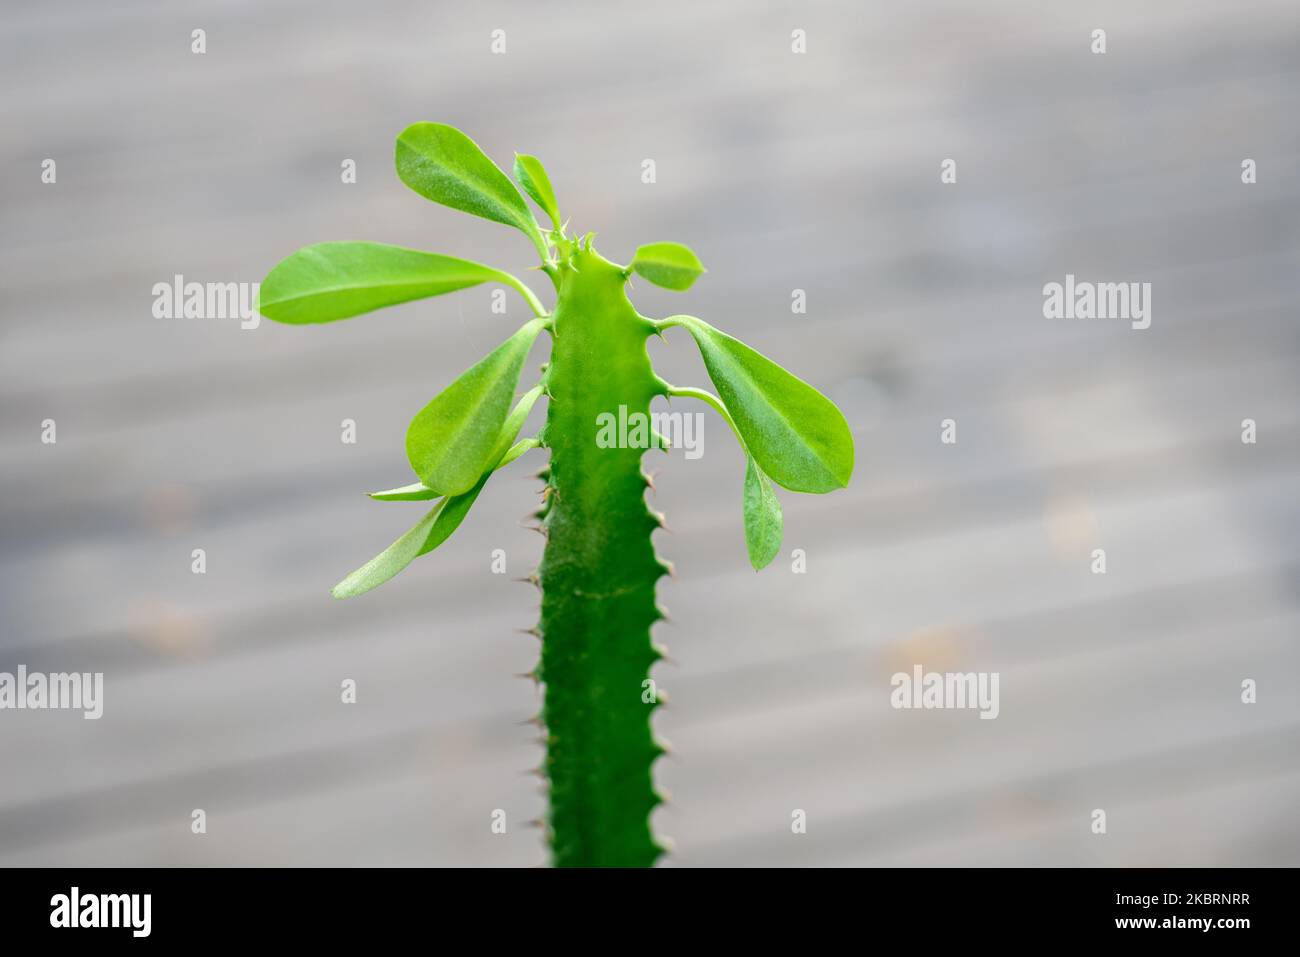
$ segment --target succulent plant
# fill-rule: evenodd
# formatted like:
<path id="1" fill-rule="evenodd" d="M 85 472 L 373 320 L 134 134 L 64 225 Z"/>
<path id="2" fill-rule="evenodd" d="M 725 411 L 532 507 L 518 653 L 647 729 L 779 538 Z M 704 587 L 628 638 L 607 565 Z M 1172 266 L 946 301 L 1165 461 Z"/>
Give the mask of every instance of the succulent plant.
<path id="1" fill-rule="evenodd" d="M 409 126 L 396 140 L 396 169 L 403 183 L 429 200 L 519 229 L 531 240 L 555 291 L 550 311 L 527 285 L 509 272 L 449 256 L 371 242 L 328 242 L 302 248 L 275 266 L 260 287 L 260 313 L 290 325 L 333 322 L 387 306 L 495 282 L 518 291 L 535 316 L 416 413 L 406 433 L 406 451 L 417 482 L 371 495 L 381 501 L 433 502 L 425 516 L 397 541 L 333 588 L 339 599 L 371 591 L 450 538 L 494 472 L 535 447 L 549 452 L 538 519 L 547 541 L 536 579 L 541 588 L 541 659 L 534 674 L 544 687 L 545 768 L 550 804 L 547 831 L 556 866 L 651 866 L 664 850 L 650 829 L 650 815 L 661 799 L 653 784 L 652 764 L 665 749 L 652 732 L 651 713 L 661 702 L 647 674 L 663 652 L 652 642 L 651 627 L 664 615 L 656 601 L 657 582 L 671 567 L 656 555 L 651 536 L 663 519 L 647 506 L 642 453 L 666 442 L 651 428 L 642 441 L 596 442 L 598 423 L 615 412 L 649 422 L 651 401 L 660 396 L 703 400 L 726 420 L 747 457 L 741 510 L 748 556 L 756 570 L 770 564 L 781 547 L 783 519 L 773 484 L 795 492 L 824 493 L 846 486 L 853 468 L 853 443 L 845 418 L 825 396 L 750 347 L 692 316 L 643 317 L 627 298 L 627 282 L 634 275 L 671 290 L 686 291 L 705 270 L 694 252 L 678 242 L 643 244 L 625 267 L 597 253 L 592 234 L 569 236 L 548 175 L 535 156 L 518 155 L 513 165 L 518 188 L 469 137 L 451 126 L 426 122 Z M 695 340 L 717 393 L 669 384 L 654 372 L 646 340 L 682 328 Z M 551 353 L 535 383 L 519 394 L 531 349 L 543 332 L 551 339 Z M 535 436 L 518 438 L 530 411 L 543 395 L 548 401 L 546 424 Z M 551 227 L 538 225 L 523 192 L 546 214 Z"/>

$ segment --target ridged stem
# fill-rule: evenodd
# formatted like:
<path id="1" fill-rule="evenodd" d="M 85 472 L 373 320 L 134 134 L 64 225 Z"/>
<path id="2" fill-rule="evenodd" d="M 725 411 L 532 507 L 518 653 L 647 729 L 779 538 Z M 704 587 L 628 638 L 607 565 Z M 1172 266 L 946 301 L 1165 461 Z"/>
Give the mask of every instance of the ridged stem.
<path id="1" fill-rule="evenodd" d="M 650 666 L 662 656 L 651 641 L 650 626 L 662 616 L 655 601 L 656 582 L 668 569 L 655 555 L 650 535 L 661 523 L 644 502 L 648 481 L 640 466 L 643 448 L 603 447 L 596 441 L 601 414 L 648 417 L 651 398 L 663 390 L 651 367 L 644 343 L 655 327 L 637 315 L 625 296 L 622 270 L 589 249 L 577 251 L 559 266 L 559 292 L 552 325 L 554 344 L 548 374 L 549 412 L 542 438 L 551 451 L 542 524 L 547 540 L 539 575 L 542 592 L 540 680 L 545 684 L 543 712 L 547 746 L 545 766 L 550 792 L 549 834 L 556 866 L 650 866 L 662 852 L 651 832 L 649 816 L 661 799 L 653 787 L 652 763 L 664 750 L 654 739 L 649 719 L 658 702 L 648 682 Z"/>

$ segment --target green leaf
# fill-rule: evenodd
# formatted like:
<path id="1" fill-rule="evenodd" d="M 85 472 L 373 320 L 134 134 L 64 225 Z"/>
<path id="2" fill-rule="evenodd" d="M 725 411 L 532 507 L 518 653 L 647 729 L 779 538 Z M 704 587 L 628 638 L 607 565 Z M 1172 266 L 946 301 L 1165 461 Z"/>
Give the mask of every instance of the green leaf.
<path id="1" fill-rule="evenodd" d="M 524 440 L 512 447 L 508 445 L 518 433 L 537 399 L 543 392 L 543 387 L 539 385 L 521 397 L 502 428 L 493 456 L 500 459 L 493 469 L 502 468 L 530 449 L 541 444 L 535 439 Z M 368 494 L 370 498 L 380 501 L 419 501 L 437 499 L 443 494 L 421 482 L 416 482 L 405 486 Z"/>
<path id="2" fill-rule="evenodd" d="M 447 256 L 385 244 L 369 242 L 326 242 L 299 249 L 274 267 L 260 286 L 258 311 L 272 320 L 291 324 L 322 323 L 347 318 L 387 306 L 467 288 L 489 281 L 510 282 L 512 278 L 488 266 Z"/>
<path id="3" fill-rule="evenodd" d="M 467 492 L 443 498 L 426 514 L 422 520 L 384 551 L 348 576 L 332 590 L 333 597 L 342 599 L 362 594 L 391 579 L 415 559 L 432 551 L 448 539 L 460 525 L 493 472 L 506 465 L 537 444 L 534 438 L 510 445 L 542 391 L 540 385 L 524 395 L 517 404 L 498 434 L 494 448 L 494 462 Z M 373 493 L 371 497 L 393 496 L 382 500 L 416 500 L 437 494 L 417 484 L 384 493 Z M 400 493 L 406 493 L 410 497 L 398 498 Z"/>
<path id="4" fill-rule="evenodd" d="M 695 253 L 687 246 L 672 242 L 662 242 L 643 245 L 637 249 L 630 267 L 639 275 L 656 285 L 676 291 L 686 291 L 705 270 Z"/>
<path id="5" fill-rule="evenodd" d="M 425 485 L 443 494 L 456 495 L 471 489 L 483 473 L 505 450 L 497 450 L 498 436 L 506 422 L 525 360 L 542 327 L 541 321 L 533 319 L 491 353 L 464 373 L 418 413 L 411 422 L 406 435 L 406 450 L 412 467 Z"/>
<path id="6" fill-rule="evenodd" d="M 501 169 L 464 132 L 444 124 L 422 122 L 411 125 L 399 135 L 396 142 L 395 163 L 398 175 L 407 186 L 426 198 L 455 209 L 518 228 L 536 242 L 541 242 L 540 231 L 522 195 Z"/>
<path id="7" fill-rule="evenodd" d="M 360 595 L 391 579 L 424 552 L 424 547 L 429 540 L 447 501 L 443 498 L 429 511 L 421 521 L 380 554 L 350 574 L 332 589 L 332 596 L 340 599 Z"/>
<path id="8" fill-rule="evenodd" d="M 492 456 L 496 461 L 494 468 L 502 468 L 528 449 L 521 449 L 517 454 L 511 445 L 527 418 L 536 401 L 544 392 L 544 385 L 535 386 L 521 397 L 507 418 L 498 437 L 498 441 Z"/>
<path id="9" fill-rule="evenodd" d="M 510 448 L 497 466 L 498 469 L 504 467 L 514 461 L 533 448 L 540 447 L 541 443 L 539 439 L 535 438 L 530 438 L 517 442 Z"/>
<path id="10" fill-rule="evenodd" d="M 853 439 L 846 420 L 834 404 L 821 393 L 748 346 L 692 316 L 676 316 L 664 321 L 666 325 L 682 325 L 690 331 L 700 350 L 708 373 L 735 422 L 747 449 L 764 472 L 778 484 L 792 491 L 822 493 L 846 486 L 852 474 L 854 458 Z"/>
<path id="11" fill-rule="evenodd" d="M 783 520 L 781 507 L 770 481 L 751 457 L 747 457 L 743 499 L 745 535 L 749 558 L 755 570 L 760 570 L 770 564 L 780 550 L 783 533 Z"/>
<path id="12" fill-rule="evenodd" d="M 525 154 L 517 154 L 514 164 L 514 176 L 527 193 L 547 215 L 556 228 L 561 227 L 561 218 L 553 188 L 543 165 L 536 157 Z"/>
<path id="13" fill-rule="evenodd" d="M 404 486 L 378 492 L 367 493 L 370 498 L 380 501 L 418 501 L 436 499 L 442 494 L 428 487 L 421 482 L 417 482 Z"/>
<path id="14" fill-rule="evenodd" d="M 414 559 L 430 552 L 448 539 L 460 525 L 490 476 L 490 470 L 466 493 L 441 499 L 424 517 L 421 521 L 380 554 L 349 575 L 332 589 L 332 596 L 340 599 L 360 595 L 388 581 L 409 565 Z"/>

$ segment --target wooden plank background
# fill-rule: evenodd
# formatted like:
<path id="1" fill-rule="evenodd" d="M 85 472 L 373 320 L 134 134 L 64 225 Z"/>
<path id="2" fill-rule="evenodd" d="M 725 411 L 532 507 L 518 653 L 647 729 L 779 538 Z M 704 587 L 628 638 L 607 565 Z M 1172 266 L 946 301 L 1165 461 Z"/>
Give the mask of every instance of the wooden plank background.
<path id="1" fill-rule="evenodd" d="M 512 580 L 532 570 L 542 541 L 520 525 L 535 500 L 536 452 L 495 478 L 454 540 L 377 593 L 338 604 L 327 588 L 415 522 L 420 506 L 370 503 L 359 493 L 408 481 L 402 438 L 408 415 L 524 318 L 492 315 L 484 288 L 312 330 L 151 316 L 154 282 L 255 281 L 294 247 L 327 239 L 388 240 L 523 269 L 533 253 L 515 233 L 420 201 L 391 172 L 392 136 L 419 118 L 458 124 L 503 163 L 515 148 L 544 158 L 571 221 L 617 261 L 656 238 L 690 242 L 711 270 L 686 296 L 636 285 L 643 313 L 694 312 L 772 354 L 836 398 L 854 426 L 859 462 L 851 488 L 827 497 L 785 496 L 786 548 L 761 577 L 747 567 L 740 528 L 741 459 L 721 422 L 708 421 L 703 458 L 661 457 L 655 501 L 672 528 L 656 540 L 679 574 L 659 592 L 674 621 L 656 631 L 675 659 L 654 672 L 673 700 L 655 724 L 676 750 L 656 771 L 673 800 L 655 818 L 677 847 L 667 864 L 1300 864 L 1299 507 L 1300 10 L 1292 0 L 1073 3 L 475 2 L 80 2 L 7 10 L 0 37 L 0 669 L 105 671 L 106 714 L 0 712 L 0 864 L 542 864 L 539 780 L 532 685 L 511 676 L 535 663 L 536 592 Z M 911 667 L 1001 673 L 1001 717 L 891 710 L 888 676 Z M 1043 319 L 1041 286 L 1065 276 L 1153 283 L 1153 325 Z M 705 384 L 690 343 L 676 334 L 652 352 L 667 379 Z M 957 159 L 958 184 L 939 185 L 939 162 Z M 207 810 L 209 834 L 190 834 L 190 809 Z M 1089 573 L 1092 548 L 1107 549 L 1109 574 Z M 1089 813 L 1106 808 L 1110 833 L 1091 835 Z M 943 418 L 959 422 L 955 447 L 938 442 Z M 358 681 L 358 704 L 339 703 L 342 679 Z M 1108 54 L 1088 52 L 1095 27 L 1108 30 Z M 1258 445 L 1240 443 L 1244 417 L 1258 420 Z M 1258 704 L 1239 703 L 1245 677 L 1259 681 Z M 208 574 L 190 574 L 191 549 L 206 549 Z M 1242 158 L 1257 160 L 1258 184 L 1240 183 Z M 807 30 L 807 55 L 789 52 L 793 28 Z M 792 809 L 807 811 L 808 834 L 790 834 Z M 57 159 L 57 184 L 39 182 L 43 158 Z M 509 833 L 489 832 L 494 808 L 508 811 Z M 193 28 L 207 30 L 207 54 L 189 52 Z M 342 159 L 357 160 L 358 183 L 340 183 Z M 39 442 L 43 419 L 57 420 L 57 445 Z M 807 315 L 790 314 L 794 288 L 807 290 Z M 507 552 L 509 575 L 489 572 L 495 548 Z M 343 418 L 357 421 L 358 443 L 339 441 Z M 807 574 L 791 573 L 792 548 L 807 552 Z M 496 28 L 506 30 L 507 55 L 488 51 Z M 640 181 L 644 158 L 657 161 L 657 183 Z"/>

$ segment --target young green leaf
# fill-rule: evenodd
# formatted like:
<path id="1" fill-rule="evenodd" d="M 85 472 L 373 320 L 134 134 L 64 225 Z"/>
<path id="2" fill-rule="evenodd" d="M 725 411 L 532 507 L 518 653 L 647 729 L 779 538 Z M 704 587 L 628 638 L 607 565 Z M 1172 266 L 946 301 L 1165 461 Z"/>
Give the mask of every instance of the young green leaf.
<path id="1" fill-rule="evenodd" d="M 695 253 L 687 245 L 671 242 L 660 242 L 641 246 L 637 249 L 630 267 L 639 275 L 656 285 L 676 291 L 686 291 L 705 270 Z"/>
<path id="2" fill-rule="evenodd" d="M 333 597 L 341 599 L 360 595 L 391 579 L 421 554 L 448 500 L 443 498 L 426 514 L 422 520 L 381 553 L 343 579 L 332 590 Z"/>
<path id="3" fill-rule="evenodd" d="M 773 481 L 792 491 L 822 493 L 846 486 L 853 470 L 854 452 L 852 434 L 842 414 L 828 398 L 758 352 L 693 316 L 674 316 L 662 324 L 685 326 L 697 343 L 710 376 L 732 416 L 750 454 Z"/>
<path id="4" fill-rule="evenodd" d="M 499 434 L 507 419 L 525 360 L 542 326 L 537 319 L 526 324 L 491 353 L 464 373 L 418 413 L 411 422 L 406 435 L 406 450 L 413 469 L 427 487 L 448 495 L 458 495 L 472 488 L 484 472 L 506 449 L 497 449 Z"/>
<path id="5" fill-rule="evenodd" d="M 396 142 L 395 163 L 398 175 L 405 184 L 424 197 L 438 203 L 491 220 L 516 227 L 538 243 L 543 243 L 539 229 L 522 195 L 500 168 L 467 136 L 456 128 L 443 124 L 423 122 L 411 125 L 399 135 Z"/>
<path id="6" fill-rule="evenodd" d="M 554 227 L 559 228 L 562 222 L 553 188 L 543 165 L 535 156 L 517 153 L 514 164 L 514 176 L 528 194 L 548 216 Z"/>
<path id="7" fill-rule="evenodd" d="M 755 570 L 760 570 L 770 564 L 779 551 L 783 534 L 783 522 L 782 511 L 770 481 L 754 461 L 752 457 L 748 457 L 746 470 L 743 499 L 745 535 L 749 558 Z"/>
<path id="8" fill-rule="evenodd" d="M 533 438 L 510 445 L 542 391 L 540 386 L 525 394 L 516 405 L 498 434 L 494 450 L 494 464 L 484 472 L 477 482 L 469 491 L 441 499 L 420 522 L 379 555 L 355 571 L 333 588 L 332 594 L 336 598 L 355 597 L 393 578 L 416 558 L 432 551 L 448 539 L 460 525 L 493 472 L 505 466 L 539 443 Z M 372 493 L 372 497 L 384 500 L 417 500 L 435 497 L 436 493 L 417 483 L 412 485 L 382 493 Z"/>
<path id="9" fill-rule="evenodd" d="M 422 482 L 417 482 L 408 485 L 378 492 L 367 493 L 370 498 L 380 501 L 419 501 L 435 499 L 440 497 L 441 493 L 429 488 Z"/>
<path id="10" fill-rule="evenodd" d="M 501 468 L 516 460 L 528 451 L 534 448 L 540 447 L 541 441 L 536 437 L 522 440 L 513 445 L 498 464 L 497 469 Z"/>
<path id="11" fill-rule="evenodd" d="M 333 598 L 354 597 L 369 591 L 393 578 L 416 558 L 428 553 L 447 540 L 460 525 L 490 476 L 490 472 L 483 476 L 468 492 L 443 498 L 427 513 L 421 521 L 380 554 L 349 575 L 332 589 Z"/>
<path id="12" fill-rule="evenodd" d="M 513 278 L 484 265 L 447 256 L 385 244 L 369 242 L 326 242 L 299 249 L 276 265 L 261 284 L 258 311 L 272 320 L 291 324 L 322 323 L 347 318 L 387 306 L 467 288 L 489 281 L 513 282 Z"/>

